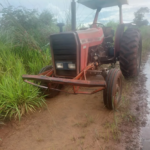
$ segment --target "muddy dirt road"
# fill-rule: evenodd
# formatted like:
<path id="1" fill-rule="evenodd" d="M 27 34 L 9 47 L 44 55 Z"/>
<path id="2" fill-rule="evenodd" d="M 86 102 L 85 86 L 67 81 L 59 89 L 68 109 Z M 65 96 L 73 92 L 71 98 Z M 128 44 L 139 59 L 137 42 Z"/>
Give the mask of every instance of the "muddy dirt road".
<path id="1" fill-rule="evenodd" d="M 126 81 L 124 81 L 124 86 L 121 106 L 116 112 L 110 111 L 105 108 L 103 102 L 103 98 L 102 92 L 92 95 L 70 95 L 62 93 L 55 98 L 47 100 L 47 108 L 44 108 L 40 111 L 38 111 L 33 114 L 28 115 L 21 120 L 21 122 L 14 121 L 7 123 L 3 126 L 0 127 L 0 150 L 138 150 L 142 149 L 140 143 L 140 127 L 144 126 L 146 125 L 147 103 L 146 80 L 146 74 L 145 76 L 142 71 L 137 79 Z M 145 135 L 143 130 L 141 134 L 142 144 L 143 146 L 145 139 L 143 135 Z M 146 146 L 144 150 L 148 150 Z"/>
<path id="2" fill-rule="evenodd" d="M 150 55 L 149 58 L 146 64 L 145 65 L 143 72 L 146 76 L 147 80 L 146 83 L 146 87 L 145 87 L 148 92 L 147 95 L 148 93 L 147 98 L 147 107 L 146 122 L 147 122 L 145 127 L 143 127 L 141 128 L 141 132 L 140 137 L 141 135 L 141 141 L 143 148 L 143 150 L 150 150 L 150 113 L 149 115 L 150 109 Z"/>

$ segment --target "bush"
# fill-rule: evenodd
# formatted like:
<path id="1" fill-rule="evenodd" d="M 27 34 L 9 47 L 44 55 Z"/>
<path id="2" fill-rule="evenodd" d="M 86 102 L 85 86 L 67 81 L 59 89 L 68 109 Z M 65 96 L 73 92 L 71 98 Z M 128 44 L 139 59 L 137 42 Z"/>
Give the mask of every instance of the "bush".
<path id="1" fill-rule="evenodd" d="M 112 27 L 113 30 L 116 31 L 117 27 L 119 24 L 120 23 L 113 21 L 111 21 L 107 23 L 106 26 L 108 27 Z"/>
<path id="2" fill-rule="evenodd" d="M 13 49 L 11 52 L 16 55 L 19 56 L 20 59 L 22 59 L 25 69 L 28 74 L 38 74 L 41 69 L 42 68 L 50 64 L 51 64 L 51 57 L 50 50 L 48 48 L 44 51 L 32 50 L 26 49 L 20 50 L 19 48 L 17 49 Z"/>
<path id="3" fill-rule="evenodd" d="M 15 9 L 15 8 L 11 6 L 7 8 L 4 8 L 1 13 L 3 17 L 0 17 L 0 40 L 4 43 L 8 45 L 12 45 L 10 46 L 14 48 L 14 47 L 20 47 L 20 49 L 24 48 L 35 49 L 42 50 L 40 49 L 45 49 L 46 46 L 49 41 L 48 39 L 49 35 L 54 33 L 58 31 L 58 27 L 56 27 L 56 21 L 53 16 L 49 11 L 44 11 L 41 13 L 39 13 L 35 10 L 29 10 L 22 7 Z"/>
<path id="4" fill-rule="evenodd" d="M 15 50 L 11 50 L 7 47 L 0 44 L 0 74 L 0 114 L 0 118 L 10 118 L 14 117 L 20 119 L 22 115 L 33 111 L 37 108 L 42 107 L 45 103 L 45 101 L 43 97 L 38 95 L 40 94 L 40 93 L 38 88 L 33 86 L 26 83 L 22 80 L 22 75 L 24 74 L 31 73 L 35 74 L 36 73 L 43 67 L 49 64 L 50 60 L 48 56 L 47 55 L 47 51 L 45 52 L 32 51 L 28 50 L 24 51 Z M 45 61 L 45 56 L 47 56 L 47 58 Z"/>
<path id="5" fill-rule="evenodd" d="M 41 69 L 51 63 L 49 47 L 49 43 L 48 36 L 53 33 L 56 32 L 58 28 L 55 25 L 56 21 L 53 16 L 49 11 L 43 11 L 41 14 L 34 10 L 28 10 L 24 8 L 19 8 L 15 9 L 12 7 L 4 8 L 1 13 L 2 13 L 0 20 L 0 80 L 0 118 L 11 118 L 15 117 L 20 119 L 23 114 L 34 111 L 37 108 L 42 107 L 45 103 L 44 99 L 41 95 L 38 88 L 33 86 L 26 83 L 22 80 L 22 74 L 37 74 Z"/>
<path id="6" fill-rule="evenodd" d="M 149 51 L 150 49 L 150 41 L 149 43 L 150 35 L 150 26 L 144 26 L 140 28 L 142 36 L 142 43 L 143 47 L 142 56 L 143 56 L 147 55 L 147 51 Z"/>

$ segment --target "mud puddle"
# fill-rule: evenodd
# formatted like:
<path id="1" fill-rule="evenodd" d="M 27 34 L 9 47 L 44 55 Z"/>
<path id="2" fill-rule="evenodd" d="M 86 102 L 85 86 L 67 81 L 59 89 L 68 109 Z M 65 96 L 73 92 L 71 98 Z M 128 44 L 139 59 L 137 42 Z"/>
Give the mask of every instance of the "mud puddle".
<path id="1" fill-rule="evenodd" d="M 147 122 L 145 127 L 141 127 L 141 138 L 142 150 L 150 150 L 150 114 L 148 113 L 146 117 Z M 148 93 L 147 101 L 148 111 L 149 113 L 150 111 L 150 55 L 149 58 L 146 64 L 145 65 L 145 69 L 144 67 L 143 73 L 146 75 L 147 79 L 146 83 L 146 87 L 145 87 Z"/>

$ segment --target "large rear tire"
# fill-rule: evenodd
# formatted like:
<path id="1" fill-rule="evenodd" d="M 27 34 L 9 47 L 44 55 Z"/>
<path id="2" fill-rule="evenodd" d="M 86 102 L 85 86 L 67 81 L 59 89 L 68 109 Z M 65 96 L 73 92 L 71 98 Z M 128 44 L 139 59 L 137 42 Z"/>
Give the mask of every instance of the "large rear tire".
<path id="1" fill-rule="evenodd" d="M 108 109 L 113 110 L 111 109 L 116 110 L 118 107 L 121 99 L 122 89 L 122 74 L 120 70 L 116 69 L 111 69 L 108 74 L 106 80 L 107 87 L 106 88 L 103 92 L 103 96 L 104 104 Z"/>
<path id="2" fill-rule="evenodd" d="M 52 98 L 58 95 L 59 93 L 59 91 L 53 90 L 52 90 L 48 88 L 49 89 L 41 89 L 43 94 L 46 95 L 47 98 Z M 56 89 L 58 89 L 58 90 L 62 88 L 62 85 L 60 84 L 51 83 L 45 82 L 41 82 L 41 85 L 49 87 Z M 40 74 L 47 71 L 52 69 L 54 67 L 50 66 L 45 66 L 47 67 L 42 68 L 40 72 L 38 73 Z"/>
<path id="3" fill-rule="evenodd" d="M 134 77 L 138 75 L 140 70 L 141 61 L 142 43 L 141 35 L 138 29 L 134 28 L 128 28 L 124 33 L 122 39 L 121 38 L 120 55 L 119 59 L 120 63 L 120 68 L 125 78 Z"/>

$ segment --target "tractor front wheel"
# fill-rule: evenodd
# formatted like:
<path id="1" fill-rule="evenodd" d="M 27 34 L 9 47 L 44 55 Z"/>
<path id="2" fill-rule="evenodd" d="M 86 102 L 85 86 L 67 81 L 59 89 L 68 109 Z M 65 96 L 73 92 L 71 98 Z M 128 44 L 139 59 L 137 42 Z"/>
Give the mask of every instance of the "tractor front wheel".
<path id="1" fill-rule="evenodd" d="M 121 40 L 120 53 L 119 62 L 120 60 L 120 68 L 125 78 L 134 77 L 138 75 L 140 70 L 141 60 L 142 45 L 142 41 L 140 33 L 137 28 L 130 28 L 125 31 Z"/>
<path id="2" fill-rule="evenodd" d="M 46 95 L 47 98 L 52 98 L 58 95 L 59 93 L 60 92 L 55 90 L 49 89 L 51 88 L 55 89 L 59 89 L 58 90 L 62 88 L 62 85 L 54 83 L 45 82 L 41 82 L 41 85 L 48 87 L 50 87 L 47 89 L 40 89 L 42 90 L 42 94 L 43 92 L 45 96 Z M 52 69 L 52 66 L 47 66 L 43 68 L 42 68 L 40 72 L 38 73 L 40 74 L 47 71 Z"/>
<path id="3" fill-rule="evenodd" d="M 116 110 L 119 105 L 121 99 L 122 89 L 122 74 L 120 70 L 116 69 L 111 69 L 108 74 L 106 80 L 107 87 L 106 88 L 103 92 L 103 97 L 104 103 L 107 108 L 111 110 L 113 109 Z"/>

